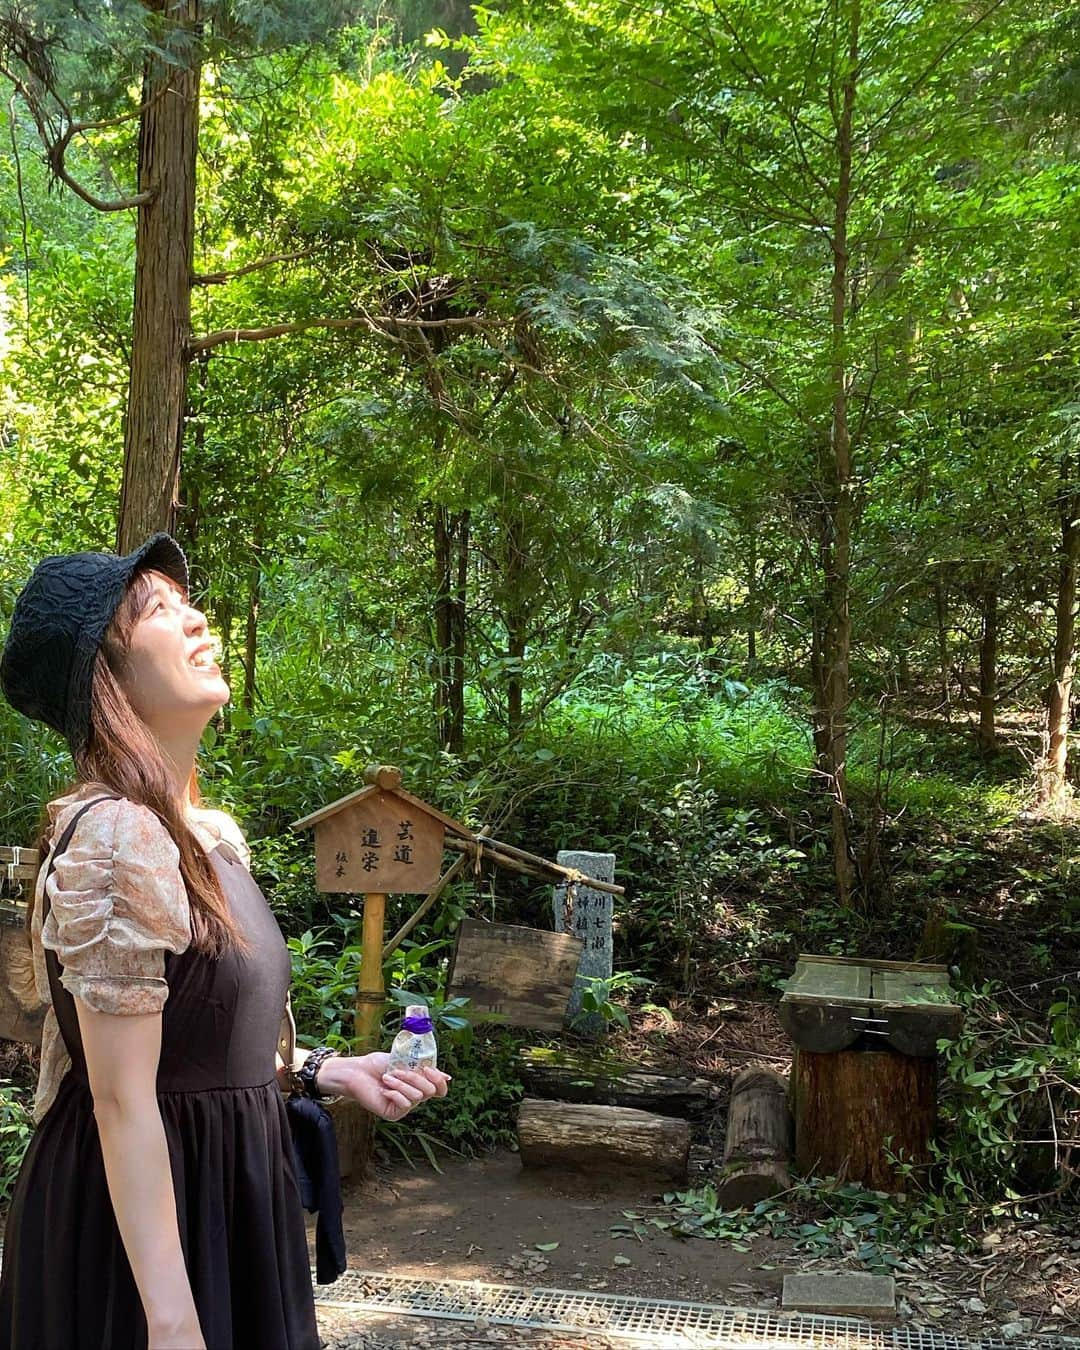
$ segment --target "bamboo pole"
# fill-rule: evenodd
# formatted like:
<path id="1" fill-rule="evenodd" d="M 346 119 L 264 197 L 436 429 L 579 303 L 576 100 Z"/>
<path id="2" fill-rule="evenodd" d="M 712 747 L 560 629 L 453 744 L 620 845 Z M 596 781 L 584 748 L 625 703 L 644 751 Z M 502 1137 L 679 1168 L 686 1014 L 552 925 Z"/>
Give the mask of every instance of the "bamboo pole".
<path id="1" fill-rule="evenodd" d="M 362 949 L 358 984 L 355 1021 L 357 1049 L 360 1054 L 379 1049 L 381 1021 L 385 1000 L 385 987 L 382 966 L 386 900 L 386 893 L 369 893 L 364 896 L 362 928 Z"/>
<path id="2" fill-rule="evenodd" d="M 469 860 L 468 854 L 464 854 L 455 860 L 434 886 L 419 906 L 383 948 L 382 959 L 384 963 L 412 931 L 444 892 L 451 882 L 459 876 Z M 483 837 L 488 828 L 485 824 L 478 833 L 478 837 Z"/>
<path id="3" fill-rule="evenodd" d="M 386 961 L 412 931 L 450 884 L 462 871 L 469 859 L 463 855 L 454 861 L 420 905 L 382 949 L 382 962 Z"/>
<path id="4" fill-rule="evenodd" d="M 497 840 L 477 839 L 471 840 L 459 839 L 448 835 L 445 841 L 446 847 L 466 854 L 473 853 L 479 848 L 484 858 L 509 870 L 546 879 L 554 879 L 583 885 L 596 890 L 620 896 L 625 895 L 625 888 L 616 884 L 592 878 L 574 869 L 568 868 Z"/>

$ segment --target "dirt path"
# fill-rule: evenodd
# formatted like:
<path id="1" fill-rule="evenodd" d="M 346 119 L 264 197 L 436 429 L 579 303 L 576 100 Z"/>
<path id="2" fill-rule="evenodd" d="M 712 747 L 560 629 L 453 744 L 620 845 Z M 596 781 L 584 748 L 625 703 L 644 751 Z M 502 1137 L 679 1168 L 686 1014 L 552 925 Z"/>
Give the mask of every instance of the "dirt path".
<path id="1" fill-rule="evenodd" d="M 441 1176 L 426 1167 L 393 1167 L 365 1186 L 352 1183 L 345 1190 L 345 1232 L 350 1268 L 423 1278 L 464 1280 L 697 1301 L 764 1309 L 778 1307 L 785 1273 L 862 1269 L 852 1252 L 814 1257 L 795 1251 L 793 1242 L 756 1236 L 745 1253 L 727 1243 L 676 1239 L 658 1231 L 646 1241 L 613 1235 L 611 1226 L 626 1222 L 624 1211 L 647 1213 L 658 1197 L 658 1185 L 522 1169 L 517 1155 L 506 1151 L 473 1160 L 447 1162 Z M 1080 1237 L 1028 1218 L 1002 1229 L 977 1253 L 964 1255 L 944 1244 L 922 1258 L 905 1259 L 896 1271 L 899 1321 L 914 1330 L 933 1329 L 973 1338 L 1022 1332 L 1076 1335 L 1080 1329 Z M 320 1307 L 320 1322 L 329 1350 L 386 1350 L 390 1347 L 478 1349 L 500 1343 L 552 1350 L 604 1350 L 627 1342 L 434 1319 L 376 1317 Z M 333 1285 L 320 1290 L 332 1298 Z"/>
<path id="2" fill-rule="evenodd" d="M 679 1241 L 661 1233 L 646 1241 L 611 1235 L 612 1225 L 626 1222 L 624 1212 L 653 1204 L 659 1195 L 655 1183 L 616 1183 L 608 1179 L 564 1176 L 554 1170 L 524 1171 L 516 1154 L 501 1152 L 478 1159 L 445 1163 L 442 1177 L 427 1168 L 393 1170 L 367 1186 L 349 1185 L 345 1192 L 345 1232 L 350 1267 L 429 1278 L 466 1279 L 677 1299 L 777 1307 L 791 1245 L 759 1238 L 747 1254 L 707 1241 Z M 355 1317 L 323 1308 L 319 1320 L 333 1350 L 389 1346 L 488 1346 L 498 1342 L 565 1348 L 604 1345 L 594 1336 L 586 1339 L 415 1319 L 369 1321 L 358 1329 Z M 550 1251 L 540 1251 L 538 1245 L 558 1244 Z"/>

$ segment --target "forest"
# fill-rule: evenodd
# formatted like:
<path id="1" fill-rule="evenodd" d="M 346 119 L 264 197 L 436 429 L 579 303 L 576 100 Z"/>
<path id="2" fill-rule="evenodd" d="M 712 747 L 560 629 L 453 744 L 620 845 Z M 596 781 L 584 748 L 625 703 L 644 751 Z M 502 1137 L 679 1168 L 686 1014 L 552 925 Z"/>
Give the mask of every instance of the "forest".
<path id="1" fill-rule="evenodd" d="M 746 1064 L 791 1061 L 777 1009 L 801 953 L 942 966 L 963 1024 L 937 1045 L 939 1117 L 928 1164 L 897 1160 L 899 1192 L 799 1174 L 779 1199 L 726 1211 L 707 1170 L 630 1214 L 631 1239 L 744 1250 L 764 1242 L 897 1277 L 916 1325 L 1018 1335 L 1080 1328 L 1080 823 L 1076 658 L 1080 515 L 1080 12 L 1059 0 L 416 0 L 95 0 L 0 3 L 0 517 L 0 622 L 41 556 L 80 549 L 129 550 L 160 528 L 183 544 L 232 694 L 201 745 L 202 793 L 238 820 L 293 957 L 292 1001 L 302 1042 L 350 1044 L 361 943 L 360 906 L 316 888 L 311 835 L 290 825 L 363 786 L 366 764 L 396 765 L 408 789 L 457 820 L 547 859 L 568 848 L 615 854 L 614 969 L 588 992 L 610 1054 L 729 1086 Z M 378 1165 L 434 1176 L 514 1147 L 522 1051 L 538 1034 L 489 1023 L 453 1002 L 446 976 L 464 918 L 552 929 L 551 883 L 479 867 L 461 873 L 385 963 L 387 991 L 422 993 L 434 1011 L 455 1090 L 421 1118 L 378 1127 Z M 0 703 L 0 844 L 32 845 L 46 803 L 74 780 L 63 741 Z M 30 1135 L 36 1051 L 5 1042 L 0 1068 L 0 1199 L 7 1196 Z M 925 1262 L 954 1293 L 918 1303 Z M 410 916 L 416 897 L 390 896 L 388 931 Z M 971 1285 L 962 1263 L 990 1255 L 994 1274 Z"/>

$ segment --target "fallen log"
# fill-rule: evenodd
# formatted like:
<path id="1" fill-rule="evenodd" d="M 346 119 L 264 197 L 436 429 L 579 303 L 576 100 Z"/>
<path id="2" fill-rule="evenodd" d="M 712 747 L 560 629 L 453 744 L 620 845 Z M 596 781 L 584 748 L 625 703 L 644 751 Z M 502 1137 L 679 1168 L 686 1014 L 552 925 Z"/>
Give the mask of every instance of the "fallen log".
<path id="1" fill-rule="evenodd" d="M 670 1075 L 580 1052 L 538 1047 L 526 1047 L 519 1052 L 519 1067 L 527 1092 L 537 1098 L 615 1106 L 648 1111 L 661 1115 L 694 1119 L 706 1114 L 715 1103 L 718 1089 L 709 1079 Z"/>
<path id="2" fill-rule="evenodd" d="M 687 1122 L 638 1110 L 610 1106 L 525 1099 L 519 1104 L 517 1135 L 522 1164 L 527 1167 L 554 1166 L 570 1170 L 643 1172 L 678 1180 L 686 1179 L 691 1132 Z"/>
<path id="3" fill-rule="evenodd" d="M 788 1168 L 792 1150 L 793 1125 L 787 1101 L 788 1084 L 786 1079 L 772 1070 L 760 1067 L 747 1067 L 736 1076 L 732 1088 L 723 1158 L 723 1168 L 716 1184 L 717 1202 L 723 1209 L 735 1209 L 775 1195 L 791 1186 Z"/>

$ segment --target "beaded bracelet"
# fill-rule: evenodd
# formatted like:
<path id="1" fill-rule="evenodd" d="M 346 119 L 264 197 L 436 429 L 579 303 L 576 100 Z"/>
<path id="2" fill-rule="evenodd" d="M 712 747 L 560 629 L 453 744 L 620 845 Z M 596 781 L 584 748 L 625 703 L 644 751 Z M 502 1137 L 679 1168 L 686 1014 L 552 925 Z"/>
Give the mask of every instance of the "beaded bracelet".
<path id="1" fill-rule="evenodd" d="M 327 1046 L 321 1046 L 311 1051 L 300 1068 L 297 1074 L 301 1090 L 306 1096 L 317 1101 L 325 1099 L 319 1089 L 317 1081 L 318 1072 L 324 1060 L 337 1054 L 336 1050 Z"/>

